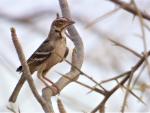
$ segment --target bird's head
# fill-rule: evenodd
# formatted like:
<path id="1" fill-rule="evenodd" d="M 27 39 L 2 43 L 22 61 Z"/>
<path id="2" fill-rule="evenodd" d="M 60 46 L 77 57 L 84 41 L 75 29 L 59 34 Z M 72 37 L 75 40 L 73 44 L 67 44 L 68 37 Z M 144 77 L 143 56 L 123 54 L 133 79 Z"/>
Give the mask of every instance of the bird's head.
<path id="1" fill-rule="evenodd" d="M 75 22 L 67 18 L 63 17 L 58 17 L 57 15 L 57 18 L 52 22 L 52 26 L 55 30 L 56 31 L 61 32 L 61 31 L 66 29 L 67 28 L 71 25 L 75 23 Z"/>

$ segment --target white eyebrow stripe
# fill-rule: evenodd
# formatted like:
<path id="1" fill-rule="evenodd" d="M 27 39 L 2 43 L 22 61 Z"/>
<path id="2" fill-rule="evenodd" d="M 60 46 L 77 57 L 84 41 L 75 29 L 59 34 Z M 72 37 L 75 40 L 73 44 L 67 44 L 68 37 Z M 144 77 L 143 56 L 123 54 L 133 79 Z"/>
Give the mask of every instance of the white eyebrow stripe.
<path id="1" fill-rule="evenodd" d="M 46 55 L 50 54 L 50 51 L 46 51 L 48 52 L 37 52 L 34 54 L 39 55 Z"/>
<path id="2" fill-rule="evenodd" d="M 67 21 L 67 19 L 63 17 L 56 19 L 59 20 Z"/>
<path id="3" fill-rule="evenodd" d="M 37 61 L 42 61 L 48 58 L 44 57 L 42 58 L 35 58 L 32 60 L 39 62 Z"/>

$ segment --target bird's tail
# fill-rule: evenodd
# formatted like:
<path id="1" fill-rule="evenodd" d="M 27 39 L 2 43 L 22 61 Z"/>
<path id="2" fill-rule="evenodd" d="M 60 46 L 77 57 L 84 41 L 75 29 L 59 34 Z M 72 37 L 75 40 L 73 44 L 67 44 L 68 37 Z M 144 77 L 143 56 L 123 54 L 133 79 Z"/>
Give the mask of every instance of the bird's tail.
<path id="1" fill-rule="evenodd" d="M 22 66 L 19 66 L 16 71 L 18 72 L 22 72 Z"/>
<path id="2" fill-rule="evenodd" d="M 9 99 L 9 102 L 13 102 L 14 103 L 15 102 L 20 91 L 23 85 L 26 80 L 24 76 L 22 74 L 21 77 L 14 90 L 12 94 Z"/>

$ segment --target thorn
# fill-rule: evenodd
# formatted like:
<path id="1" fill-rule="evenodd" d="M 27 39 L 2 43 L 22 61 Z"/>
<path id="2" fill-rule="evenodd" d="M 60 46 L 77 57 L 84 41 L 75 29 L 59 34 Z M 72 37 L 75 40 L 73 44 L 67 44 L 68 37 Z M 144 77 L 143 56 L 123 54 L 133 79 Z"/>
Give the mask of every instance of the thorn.
<path id="1" fill-rule="evenodd" d="M 58 12 L 57 14 L 56 12 L 56 19 L 58 19 L 60 17 Z"/>

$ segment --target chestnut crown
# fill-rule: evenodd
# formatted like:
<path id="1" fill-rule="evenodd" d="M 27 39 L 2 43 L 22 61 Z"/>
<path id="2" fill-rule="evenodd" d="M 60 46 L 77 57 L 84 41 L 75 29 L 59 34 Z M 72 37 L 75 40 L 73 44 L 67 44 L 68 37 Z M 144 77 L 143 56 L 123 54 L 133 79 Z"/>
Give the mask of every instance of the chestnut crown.
<path id="1" fill-rule="evenodd" d="M 56 31 L 61 31 L 65 29 L 71 25 L 75 23 L 75 22 L 67 18 L 63 17 L 57 17 L 52 23 L 52 28 L 53 26 Z"/>

